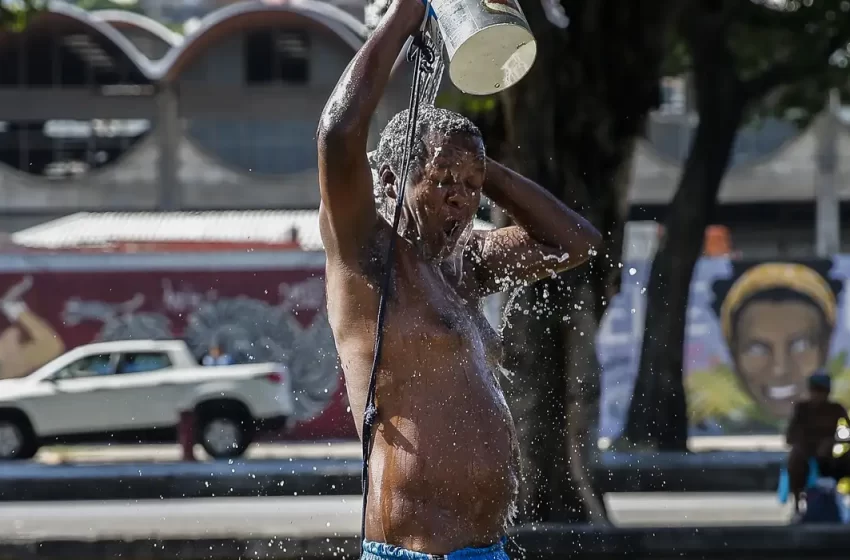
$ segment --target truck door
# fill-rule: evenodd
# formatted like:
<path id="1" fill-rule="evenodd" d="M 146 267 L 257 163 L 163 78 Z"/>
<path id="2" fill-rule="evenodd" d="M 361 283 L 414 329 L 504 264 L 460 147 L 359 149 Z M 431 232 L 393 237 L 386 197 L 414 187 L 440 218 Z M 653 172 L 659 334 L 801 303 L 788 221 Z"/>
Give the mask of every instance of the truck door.
<path id="1" fill-rule="evenodd" d="M 106 398 L 104 380 L 113 376 L 117 362 L 117 355 L 110 353 L 102 353 L 85 356 L 70 363 L 54 373 L 49 382 L 51 386 L 49 393 L 31 401 L 28 406 L 32 413 L 37 432 L 43 436 L 76 436 L 98 432 L 108 432 L 126 413 L 117 400 Z"/>
<path id="2" fill-rule="evenodd" d="M 116 374 L 122 385 L 122 399 L 133 400 L 133 406 L 138 406 L 140 409 L 134 421 L 134 427 L 146 430 L 158 430 L 174 428 L 179 416 L 177 403 L 180 397 L 181 389 L 175 376 L 180 371 L 173 369 L 171 360 L 166 352 L 150 351 L 120 353 Z"/>

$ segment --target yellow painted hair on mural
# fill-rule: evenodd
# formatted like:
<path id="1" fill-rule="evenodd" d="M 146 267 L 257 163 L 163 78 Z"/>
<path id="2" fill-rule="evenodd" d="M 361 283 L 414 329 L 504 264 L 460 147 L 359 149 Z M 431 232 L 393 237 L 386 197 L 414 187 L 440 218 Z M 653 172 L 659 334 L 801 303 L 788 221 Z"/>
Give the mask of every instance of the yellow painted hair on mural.
<path id="1" fill-rule="evenodd" d="M 731 342 L 733 333 L 732 320 L 737 311 L 754 295 L 770 289 L 789 289 L 806 296 L 821 308 L 830 327 L 835 327 L 837 304 L 836 299 L 829 285 L 822 276 L 807 266 L 789 263 L 764 263 L 747 270 L 732 286 L 724 300 L 720 309 L 720 318 L 722 331 L 727 342 Z"/>

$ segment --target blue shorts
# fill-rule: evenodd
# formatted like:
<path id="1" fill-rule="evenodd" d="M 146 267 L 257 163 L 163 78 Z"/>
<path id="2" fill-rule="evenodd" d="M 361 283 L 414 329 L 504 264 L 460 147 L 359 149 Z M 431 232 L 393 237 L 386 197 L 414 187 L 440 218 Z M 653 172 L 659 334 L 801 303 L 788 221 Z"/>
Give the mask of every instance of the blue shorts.
<path id="1" fill-rule="evenodd" d="M 503 538 L 499 543 L 483 548 L 466 548 L 452 552 L 446 555 L 435 555 L 412 551 L 392 545 L 370 541 L 363 541 L 363 553 L 360 560 L 510 560 L 504 549 L 507 538 Z"/>

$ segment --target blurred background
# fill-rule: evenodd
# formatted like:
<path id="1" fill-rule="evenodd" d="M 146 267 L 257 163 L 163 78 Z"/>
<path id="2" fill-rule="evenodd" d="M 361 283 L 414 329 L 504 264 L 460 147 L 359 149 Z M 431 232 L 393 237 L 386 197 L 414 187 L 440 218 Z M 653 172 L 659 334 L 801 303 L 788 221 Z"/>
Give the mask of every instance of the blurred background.
<path id="1" fill-rule="evenodd" d="M 364 0 L 160 0 L 27 3 L 3 0 L 0 15 L 0 502 L 0 556 L 18 559 L 26 546 L 52 559 L 56 541 L 76 542 L 73 555 L 131 554 L 172 557 L 150 543 L 178 539 L 186 556 L 206 558 L 211 545 L 233 560 L 269 541 L 265 556 L 315 558 L 356 552 L 360 453 L 325 309 L 323 249 L 318 231 L 316 121 L 339 76 L 369 34 Z M 563 548 L 536 541 L 520 522 L 516 537 L 531 557 L 604 557 L 606 538 L 633 558 L 689 555 L 738 558 L 764 539 L 791 558 L 838 558 L 850 543 L 845 526 L 821 539 L 796 533 L 790 505 L 776 498 L 788 450 L 784 433 L 796 403 L 806 400 L 809 376 L 819 370 L 830 375 L 833 400 L 850 407 L 849 255 L 850 116 L 847 67 L 850 2 L 530 0 L 522 3 L 541 52 L 532 73 L 509 92 L 486 98 L 463 96 L 445 77 L 438 103 L 466 113 L 482 128 L 491 154 L 534 179 L 592 220 L 605 235 L 605 246 L 589 265 L 509 297 L 493 296 L 485 304 L 487 317 L 520 352 L 508 359 L 515 378 L 502 381 L 517 420 L 526 468 L 521 522 L 549 527 Z M 370 144 L 390 117 L 406 106 L 412 72 L 401 64 L 375 115 Z M 508 217 L 484 201 L 477 227 L 504 226 Z M 527 313 L 537 305 L 546 306 L 546 316 Z M 583 528 L 559 533 L 558 522 Z"/>

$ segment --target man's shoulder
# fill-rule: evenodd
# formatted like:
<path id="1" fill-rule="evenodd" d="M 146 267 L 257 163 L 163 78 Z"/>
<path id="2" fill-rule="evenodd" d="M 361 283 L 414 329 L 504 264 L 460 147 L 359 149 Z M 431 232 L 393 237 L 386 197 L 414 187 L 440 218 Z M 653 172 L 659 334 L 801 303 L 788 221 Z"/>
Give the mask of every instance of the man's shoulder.
<path id="1" fill-rule="evenodd" d="M 843 416 L 847 414 L 846 407 L 842 404 L 836 401 L 830 401 L 831 408 L 835 413 Z"/>
<path id="2" fill-rule="evenodd" d="M 335 223 L 327 206 L 322 204 L 319 209 L 319 231 L 325 253 L 329 258 L 347 262 L 361 258 L 363 252 L 366 251 L 378 241 L 382 230 L 389 227 L 385 220 L 376 213 L 368 219 L 353 223 Z"/>
<path id="3" fill-rule="evenodd" d="M 807 400 L 802 400 L 796 402 L 793 407 L 793 416 L 799 416 L 805 414 L 810 407 L 810 402 Z"/>

